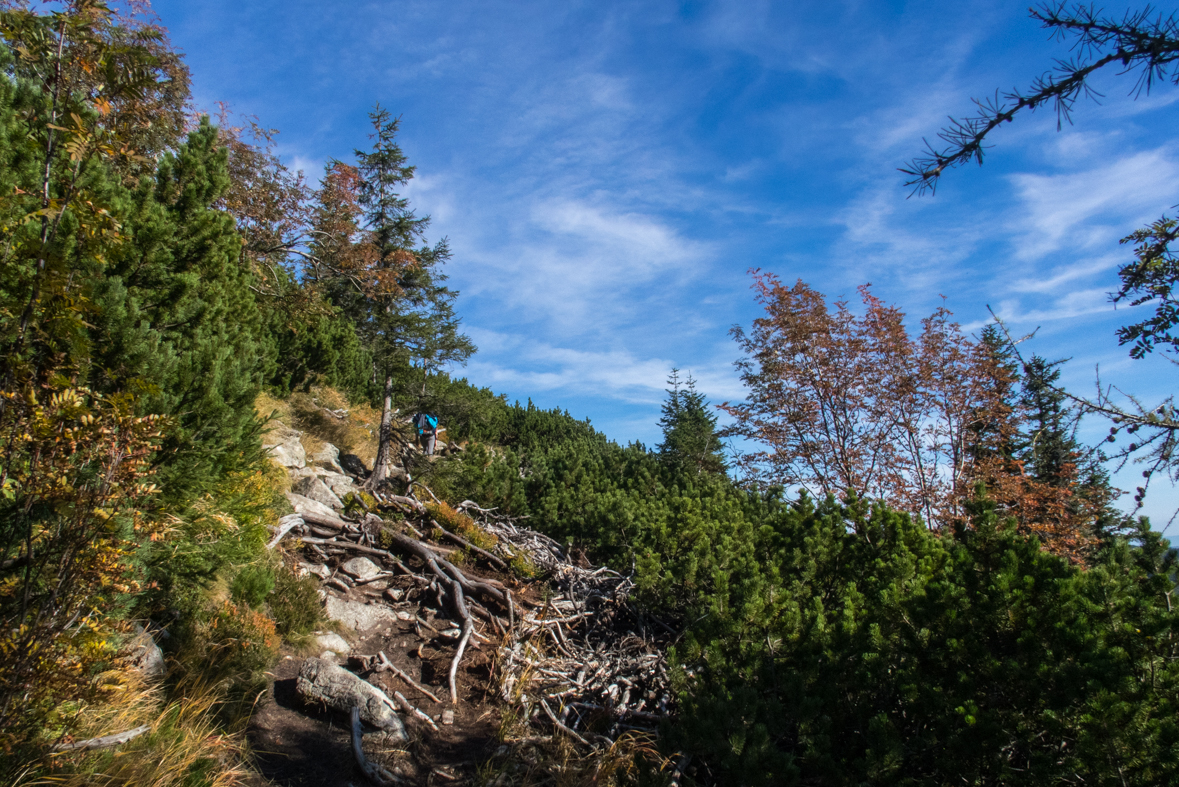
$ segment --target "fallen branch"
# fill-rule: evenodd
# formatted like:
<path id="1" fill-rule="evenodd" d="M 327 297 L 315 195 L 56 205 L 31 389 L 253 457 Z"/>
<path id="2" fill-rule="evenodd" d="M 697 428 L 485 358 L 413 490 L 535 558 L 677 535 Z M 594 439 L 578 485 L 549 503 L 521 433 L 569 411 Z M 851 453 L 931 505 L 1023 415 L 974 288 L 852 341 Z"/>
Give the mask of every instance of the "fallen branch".
<path id="1" fill-rule="evenodd" d="M 452 587 L 456 610 L 460 615 L 463 621 L 462 635 L 451 663 L 449 673 L 449 681 L 452 703 L 457 704 L 457 696 L 456 679 L 457 669 L 474 628 L 472 618 L 465 605 L 461 585 L 456 581 Z"/>
<path id="2" fill-rule="evenodd" d="M 413 498 L 390 494 L 383 494 L 383 499 L 399 505 L 411 508 L 415 512 L 420 514 L 425 513 L 426 509 L 422 503 Z"/>
<path id="3" fill-rule="evenodd" d="M 415 681 L 404 672 L 394 665 L 387 657 L 383 651 L 378 652 L 381 663 L 381 668 L 391 672 L 399 677 L 415 689 L 437 703 L 441 703 L 440 699 L 430 691 Z"/>
<path id="4" fill-rule="evenodd" d="M 411 704 L 400 692 L 394 691 L 393 694 L 394 698 L 404 711 L 427 724 L 434 732 L 438 732 L 438 728 L 434 721 L 426 714 Z"/>
<path id="5" fill-rule="evenodd" d="M 497 556 L 487 551 L 476 546 L 465 539 L 441 527 L 435 520 L 431 520 L 431 525 L 447 538 L 477 554 L 485 558 L 499 569 L 503 570 L 507 570 L 507 564 Z"/>
<path id="6" fill-rule="evenodd" d="M 590 742 L 573 730 L 561 722 L 553 712 L 545 700 L 541 698 L 540 702 L 543 708 L 553 723 L 558 729 L 584 745 L 589 746 Z"/>
<path id="7" fill-rule="evenodd" d="M 385 787 L 401 782 L 395 775 L 378 765 L 369 762 L 363 752 L 359 711 L 359 706 L 353 706 L 351 712 L 351 727 L 352 733 L 351 738 L 353 753 L 357 763 L 367 778 L 379 787 Z"/>
<path id="8" fill-rule="evenodd" d="M 90 750 L 108 748 L 125 743 L 151 730 L 151 724 L 138 727 L 119 733 L 71 743 L 59 743 L 52 748 L 56 752 Z"/>

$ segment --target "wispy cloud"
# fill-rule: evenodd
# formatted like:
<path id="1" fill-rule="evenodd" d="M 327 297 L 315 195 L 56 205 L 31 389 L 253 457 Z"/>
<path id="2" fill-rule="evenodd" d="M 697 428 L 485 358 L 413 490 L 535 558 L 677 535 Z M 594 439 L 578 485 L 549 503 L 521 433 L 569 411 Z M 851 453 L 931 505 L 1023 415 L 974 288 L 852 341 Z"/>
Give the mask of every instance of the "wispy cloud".
<path id="1" fill-rule="evenodd" d="M 670 368 L 684 365 L 671 358 L 641 356 L 627 349 L 588 350 L 556 345 L 518 335 L 475 329 L 471 334 L 476 342 L 489 351 L 486 358 L 478 356 L 469 365 L 470 373 L 494 388 L 498 385 L 515 390 L 562 391 L 579 396 L 599 396 L 636 404 L 655 405 L 663 400 L 666 380 Z M 706 362 L 689 369 L 702 392 L 716 400 L 740 398 L 743 390 L 730 363 L 722 359 Z"/>
<path id="2" fill-rule="evenodd" d="M 512 321 L 524 324 L 542 324 L 561 335 L 604 334 L 646 321 L 655 315 L 646 310 L 657 304 L 663 305 L 698 274 L 709 259 L 713 244 L 689 239 L 666 222 L 654 216 L 571 199 L 513 207 L 509 215 L 491 214 L 486 220 L 502 219 L 511 223 L 503 238 L 468 250 L 477 265 L 473 291 L 509 311 Z"/>
<path id="3" fill-rule="evenodd" d="M 1054 267 L 1042 274 L 1017 278 L 1008 285 L 1008 290 L 1021 293 L 1058 294 L 1065 285 L 1103 273 L 1125 262 L 1125 257 L 1111 254 L 1089 259 L 1082 259 Z"/>
<path id="4" fill-rule="evenodd" d="M 1156 216 L 1174 202 L 1179 194 L 1176 178 L 1179 168 L 1166 149 L 1160 148 L 1124 156 L 1106 165 L 1079 172 L 1052 175 L 1022 174 L 1009 176 L 1019 204 L 1013 223 L 1015 256 L 1024 260 L 1036 260 L 1062 248 L 1087 249 L 1107 242 L 1119 227 L 1133 226 L 1152 216 Z"/>
<path id="5" fill-rule="evenodd" d="M 1013 324 L 1043 323 L 1109 312 L 1108 292 L 1104 289 L 1084 289 L 1069 292 L 1053 300 L 1050 305 L 1025 311 L 1023 304 L 1016 300 L 1001 300 L 994 309 L 995 313 L 1006 322 Z"/>

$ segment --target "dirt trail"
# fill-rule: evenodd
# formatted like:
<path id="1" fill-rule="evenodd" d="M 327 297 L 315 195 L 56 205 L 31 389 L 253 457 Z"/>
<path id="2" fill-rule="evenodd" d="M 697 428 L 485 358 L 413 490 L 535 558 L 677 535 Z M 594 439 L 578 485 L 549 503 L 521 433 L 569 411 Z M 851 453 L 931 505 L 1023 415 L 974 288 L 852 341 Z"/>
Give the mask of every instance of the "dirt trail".
<path id="1" fill-rule="evenodd" d="M 372 585 L 342 592 L 332 588 L 327 593 L 338 599 L 362 603 L 369 601 L 403 614 L 409 620 L 394 620 L 363 633 L 348 632 L 353 655 L 337 661 L 391 696 L 397 691 L 436 722 L 437 732 L 408 714 L 401 714 L 410 735 L 408 743 L 387 744 L 379 731 L 365 734 L 365 753 L 372 759 L 402 775 L 408 785 L 474 784 L 477 767 L 498 749 L 502 706 L 491 689 L 494 643 L 472 642 L 457 673 L 459 704 L 453 705 L 449 699 L 448 673 L 456 642 L 417 623 L 419 618 L 442 632 L 451 628 L 447 610 L 439 610 L 424 587 L 406 575 Z M 304 656 L 286 652 L 274 669 L 268 689 L 253 718 L 248 732 L 262 774 L 277 784 L 292 787 L 361 785 L 367 783 L 352 759 L 349 720 L 343 713 L 306 706 L 297 693 L 294 683 Z M 400 669 L 442 701 L 436 702 L 391 672 L 366 671 L 357 656 L 382 653 Z M 406 594 L 401 602 L 378 601 L 373 592 L 387 587 L 400 589 Z M 518 596 L 527 606 L 531 592 L 517 587 Z M 511 578 L 487 572 L 487 576 L 509 582 Z"/>
<path id="2" fill-rule="evenodd" d="M 326 637 L 300 653 L 284 652 L 251 722 L 249 735 L 261 773 L 279 786 L 368 784 L 353 755 L 350 720 L 344 713 L 306 705 L 296 690 L 296 678 L 307 656 L 327 657 L 395 698 L 395 691 L 434 723 L 399 709 L 410 738 L 393 741 L 375 730 L 364 735 L 363 756 L 409 785 L 548 782 L 552 768 L 566 775 L 584 766 L 595 784 L 602 760 L 637 746 L 651 748 L 659 725 L 674 710 L 665 654 L 675 630 L 633 604 L 634 577 L 593 565 L 510 517 L 465 501 L 451 509 L 418 483 L 404 497 L 385 489 L 370 496 L 359 490 L 368 472 L 362 461 L 323 442 L 306 451 L 300 431 L 284 426 L 270 439 L 274 460 L 287 468 L 295 487 L 287 496 L 296 512 L 280 519 L 271 544 L 297 572 L 318 576 L 325 610 L 348 642 Z M 455 703 L 451 698 L 450 673 L 455 664 Z M 410 680 L 384 667 L 383 658 Z"/>

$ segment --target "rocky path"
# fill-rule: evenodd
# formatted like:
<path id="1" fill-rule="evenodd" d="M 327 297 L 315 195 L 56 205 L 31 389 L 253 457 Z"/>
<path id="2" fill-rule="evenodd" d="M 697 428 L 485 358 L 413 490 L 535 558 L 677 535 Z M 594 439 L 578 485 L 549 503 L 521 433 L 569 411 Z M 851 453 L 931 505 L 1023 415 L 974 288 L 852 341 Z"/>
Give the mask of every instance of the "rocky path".
<path id="1" fill-rule="evenodd" d="M 308 458 L 293 428 L 271 432 L 271 455 L 291 473 L 294 514 L 283 519 L 271 543 L 298 572 L 318 576 L 325 613 L 338 630 L 319 633 L 309 649 L 315 655 L 284 654 L 253 719 L 249 735 L 262 773 L 279 785 L 442 784 L 523 784 L 542 777 L 553 747 L 570 756 L 588 760 L 636 740 L 649 747 L 661 720 L 672 711 L 664 651 L 675 630 L 634 607 L 630 578 L 601 567 L 574 565 L 557 543 L 469 500 L 452 509 L 421 489 L 425 502 L 412 495 L 379 494 L 367 512 L 354 504 L 365 472 L 364 464 L 327 444 Z M 357 704 L 365 721 L 361 755 L 371 763 L 367 777 L 357 764 L 347 708 Z M 321 672 L 343 678 L 320 691 L 309 678 Z M 508 565 L 525 566 L 539 577 L 526 579 Z"/>

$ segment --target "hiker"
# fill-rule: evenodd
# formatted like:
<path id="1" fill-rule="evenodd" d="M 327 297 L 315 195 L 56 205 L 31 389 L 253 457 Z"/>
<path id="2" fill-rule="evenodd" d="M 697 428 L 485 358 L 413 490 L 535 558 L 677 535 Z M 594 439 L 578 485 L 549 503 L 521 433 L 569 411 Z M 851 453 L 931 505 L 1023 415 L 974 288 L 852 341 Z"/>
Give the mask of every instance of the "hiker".
<path id="1" fill-rule="evenodd" d="M 412 421 L 417 428 L 419 443 L 423 448 L 425 455 L 429 456 L 433 455 L 436 440 L 438 420 L 436 416 L 425 413 L 418 413 Z"/>

